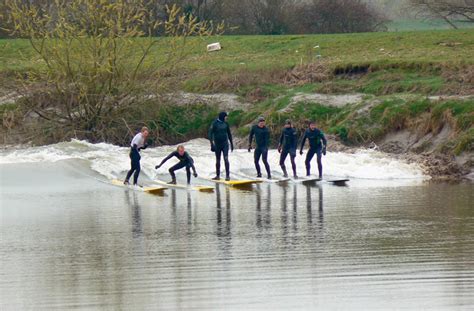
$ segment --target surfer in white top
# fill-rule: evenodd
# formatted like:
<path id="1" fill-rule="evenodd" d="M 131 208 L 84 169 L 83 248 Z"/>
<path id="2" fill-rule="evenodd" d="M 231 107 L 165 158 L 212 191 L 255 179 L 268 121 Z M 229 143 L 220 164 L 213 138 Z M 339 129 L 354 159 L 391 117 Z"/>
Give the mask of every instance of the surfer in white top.
<path id="1" fill-rule="evenodd" d="M 143 127 L 139 133 L 134 136 L 131 143 L 130 160 L 131 158 L 131 168 L 128 172 L 124 182 L 125 186 L 129 184 L 129 179 L 134 172 L 134 180 L 133 184 L 137 186 L 137 183 L 140 171 L 141 170 L 140 163 L 141 156 L 140 155 L 140 150 L 145 149 L 148 147 L 146 140 L 149 134 L 149 131 L 147 127 Z"/>

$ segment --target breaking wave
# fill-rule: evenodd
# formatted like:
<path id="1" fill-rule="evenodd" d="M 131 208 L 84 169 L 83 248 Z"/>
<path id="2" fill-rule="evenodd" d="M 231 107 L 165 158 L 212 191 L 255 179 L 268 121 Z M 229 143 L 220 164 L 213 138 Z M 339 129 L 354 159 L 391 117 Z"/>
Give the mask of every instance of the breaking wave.
<path id="1" fill-rule="evenodd" d="M 108 178 L 116 178 L 130 168 L 129 148 L 116 146 L 111 144 L 101 143 L 93 144 L 85 141 L 71 140 L 71 141 L 46 146 L 1 150 L 0 164 L 27 163 L 55 162 L 64 160 L 79 159 L 88 161 L 92 170 Z M 416 164 L 409 164 L 400 160 L 392 158 L 388 155 L 374 150 L 361 150 L 355 153 L 328 152 L 327 156 L 323 157 L 324 174 L 333 177 L 383 180 L 416 179 L 425 179 L 430 178 L 423 173 L 422 168 Z M 211 176 L 214 172 L 214 156 L 209 147 L 209 142 L 204 139 L 195 139 L 184 144 L 190 154 L 194 158 L 196 168 L 201 176 Z M 162 158 L 174 150 L 176 146 L 160 146 L 142 151 L 142 172 L 152 178 L 155 174 L 154 166 L 160 162 Z M 230 154 L 231 173 L 251 177 L 250 172 L 254 173 L 253 154 L 245 150 L 236 150 Z M 280 173 L 278 163 L 279 153 L 272 149 L 269 153 L 269 162 L 273 172 Z M 303 156 L 297 155 L 297 171 L 302 175 L 305 170 Z M 169 167 L 175 162 L 171 160 L 164 166 Z M 313 173 L 316 168 L 314 160 Z"/>

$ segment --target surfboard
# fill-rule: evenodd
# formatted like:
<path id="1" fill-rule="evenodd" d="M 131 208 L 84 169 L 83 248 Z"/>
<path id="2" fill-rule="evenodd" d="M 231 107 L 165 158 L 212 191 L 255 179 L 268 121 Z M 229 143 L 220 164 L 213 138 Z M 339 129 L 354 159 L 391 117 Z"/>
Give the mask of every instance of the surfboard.
<path id="1" fill-rule="evenodd" d="M 288 178 L 288 180 L 294 183 L 305 184 L 310 184 L 322 181 L 322 180 L 316 177 L 311 177 L 311 176 L 309 177 L 298 177 L 297 179 L 293 178 Z"/>
<path id="2" fill-rule="evenodd" d="M 255 180 L 264 182 L 265 183 L 282 183 L 290 181 L 290 178 L 281 177 L 277 177 L 273 176 L 272 179 L 270 179 L 263 177 L 255 177 Z M 244 180 L 251 180 L 253 179 L 248 179 L 250 174 L 254 172 L 251 170 L 241 170 L 249 174 L 243 174 L 235 173 L 233 174 Z"/>
<path id="3" fill-rule="evenodd" d="M 348 179 L 322 179 L 318 178 L 304 177 L 306 178 L 301 178 L 296 180 L 292 179 L 294 182 L 298 183 L 307 184 L 305 185 L 318 183 L 320 182 L 329 183 L 336 185 L 340 185 L 338 186 L 344 185 L 350 180 Z"/>
<path id="4" fill-rule="evenodd" d="M 302 178 L 298 180 L 295 181 L 297 182 L 301 182 L 303 184 L 313 184 L 319 182 L 320 182 L 323 180 L 319 178 Z"/>
<path id="5" fill-rule="evenodd" d="M 145 193 L 156 194 L 161 194 L 168 188 L 166 187 L 159 186 L 157 187 L 140 187 L 129 185 L 124 185 L 122 180 L 120 180 L 114 179 L 110 181 L 112 185 L 118 186 L 125 187 L 133 190 L 147 192 Z"/>
<path id="6" fill-rule="evenodd" d="M 222 184 L 235 187 L 244 186 L 248 186 L 254 184 L 262 183 L 264 181 L 260 180 L 234 180 L 226 181 L 225 179 L 215 180 L 214 180 L 210 178 L 204 178 L 207 180 L 220 184 Z"/>
<path id="7" fill-rule="evenodd" d="M 349 180 L 350 179 L 335 179 L 333 180 L 323 180 L 326 182 L 341 186 L 345 185 Z"/>
<path id="8" fill-rule="evenodd" d="M 161 180 L 155 179 L 154 182 L 165 186 L 171 188 L 183 189 L 196 191 L 205 192 L 212 192 L 214 191 L 214 187 L 210 186 L 198 185 L 194 185 L 174 184 L 169 184 Z"/>
<path id="9" fill-rule="evenodd" d="M 276 178 L 269 179 L 265 178 L 258 178 L 255 180 L 259 180 L 263 182 L 270 183 L 283 183 L 288 182 L 292 179 L 288 178 L 280 178 L 282 179 Z"/>

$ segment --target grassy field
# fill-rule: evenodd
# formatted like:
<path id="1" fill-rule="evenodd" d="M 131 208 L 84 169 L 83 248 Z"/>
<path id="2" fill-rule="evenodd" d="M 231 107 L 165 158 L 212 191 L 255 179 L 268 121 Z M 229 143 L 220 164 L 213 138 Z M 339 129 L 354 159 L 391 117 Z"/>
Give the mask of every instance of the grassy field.
<path id="1" fill-rule="evenodd" d="M 423 31 L 390 33 L 373 33 L 322 35 L 252 36 L 224 36 L 204 39 L 192 38 L 185 52 L 186 58 L 176 70 L 185 76 L 180 87 L 187 91 L 207 93 L 214 92 L 242 92 L 259 84 L 278 83 L 271 78 L 281 74 L 295 66 L 323 61 L 330 71 L 345 73 L 353 73 L 358 70 L 370 73 L 361 84 L 359 80 L 355 85 L 353 80 L 335 81 L 330 85 L 318 91 L 337 92 L 357 91 L 375 94 L 416 90 L 422 93 L 430 94 L 443 91 L 444 82 L 440 77 L 440 68 L 449 68 L 455 71 L 468 65 L 474 65 L 474 29 L 454 30 Z M 0 81 L 3 86 L 11 84 L 12 73 L 22 73 L 31 69 L 40 70 L 44 64 L 32 50 L 27 39 L 0 40 Z M 148 64 L 163 61 L 168 45 L 167 39 L 163 39 L 148 59 Z M 206 44 L 216 41 L 222 42 L 223 50 L 211 53 L 205 51 Z M 387 89 L 386 83 L 393 85 Z"/>
<path id="2" fill-rule="evenodd" d="M 189 57 L 185 67 L 194 70 L 204 70 L 233 71 L 243 69 L 252 71 L 264 69 L 287 68 L 301 63 L 315 61 L 317 52 L 321 53 L 322 58 L 335 66 L 341 66 L 367 64 L 386 66 L 393 64 L 421 64 L 444 63 L 456 64 L 461 62 L 474 63 L 472 55 L 474 48 L 474 29 L 446 30 L 416 32 L 343 34 L 329 35 L 296 35 L 274 36 L 222 36 L 217 38 L 193 39 L 188 51 Z M 20 71 L 32 68 L 38 68 L 42 63 L 30 48 L 27 40 L 22 39 L 0 40 L 0 71 Z M 154 50 L 153 57 L 148 61 L 158 61 L 163 59 L 167 39 L 163 39 L 161 46 Z M 206 43 L 220 41 L 224 49 L 218 52 L 210 53 L 205 52 Z M 321 49 L 314 49 L 318 44 Z"/>

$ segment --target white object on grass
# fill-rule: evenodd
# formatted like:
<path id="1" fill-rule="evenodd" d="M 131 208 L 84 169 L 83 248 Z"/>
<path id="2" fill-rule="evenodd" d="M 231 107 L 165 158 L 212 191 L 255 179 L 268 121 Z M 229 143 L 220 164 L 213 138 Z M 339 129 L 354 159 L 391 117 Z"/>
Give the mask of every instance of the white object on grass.
<path id="1" fill-rule="evenodd" d="M 207 47 L 207 52 L 218 51 L 222 49 L 220 42 L 215 42 L 217 43 L 208 44 Z"/>

